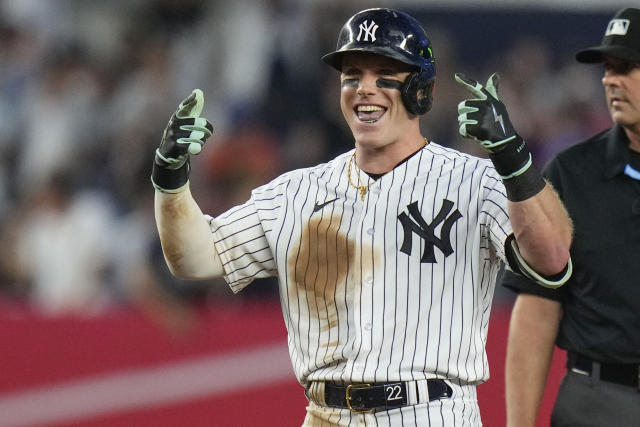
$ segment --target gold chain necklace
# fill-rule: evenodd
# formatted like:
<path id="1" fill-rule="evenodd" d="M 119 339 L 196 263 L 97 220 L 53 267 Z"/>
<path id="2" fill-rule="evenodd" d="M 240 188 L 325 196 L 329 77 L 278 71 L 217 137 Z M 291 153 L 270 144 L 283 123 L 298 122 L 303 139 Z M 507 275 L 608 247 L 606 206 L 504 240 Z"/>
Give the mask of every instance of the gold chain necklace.
<path id="1" fill-rule="evenodd" d="M 376 182 L 369 177 L 369 183 L 365 185 L 357 185 L 352 182 L 351 178 L 351 174 L 352 164 L 355 163 L 355 158 L 356 152 L 354 151 L 348 163 L 347 174 L 348 183 L 353 187 L 357 189 L 360 193 L 361 199 L 364 201 L 366 194 L 371 184 Z M 420 149 L 424 148 L 429 142 L 425 136 L 424 141 L 424 145 Z M 358 184 L 360 184 L 360 174 L 358 174 Z"/>
<path id="2" fill-rule="evenodd" d="M 348 181 L 350 185 L 359 190 L 363 202 L 367 191 L 369 187 L 373 182 L 369 177 L 370 182 L 366 185 L 358 185 L 354 184 L 351 180 L 351 168 L 355 158 L 355 150 L 352 156 L 351 156 L 348 164 L 347 175 Z M 358 184 L 360 181 L 360 174 L 358 174 Z"/>

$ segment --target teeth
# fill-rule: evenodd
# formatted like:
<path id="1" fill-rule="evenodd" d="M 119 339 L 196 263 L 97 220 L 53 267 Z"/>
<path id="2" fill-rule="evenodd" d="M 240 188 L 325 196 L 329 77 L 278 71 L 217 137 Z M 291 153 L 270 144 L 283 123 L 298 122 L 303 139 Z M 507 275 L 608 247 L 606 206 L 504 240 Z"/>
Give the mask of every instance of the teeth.
<path id="1" fill-rule="evenodd" d="M 372 105 L 361 105 L 356 109 L 360 112 L 366 112 L 379 111 L 383 110 L 381 107 Z"/>

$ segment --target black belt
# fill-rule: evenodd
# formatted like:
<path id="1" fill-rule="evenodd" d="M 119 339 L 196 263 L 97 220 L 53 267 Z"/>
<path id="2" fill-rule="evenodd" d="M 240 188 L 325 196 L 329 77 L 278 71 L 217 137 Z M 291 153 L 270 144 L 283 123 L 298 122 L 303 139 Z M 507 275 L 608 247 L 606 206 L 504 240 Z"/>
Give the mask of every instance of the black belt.
<path id="1" fill-rule="evenodd" d="M 378 410 L 387 410 L 402 407 L 408 405 L 407 384 L 403 382 L 398 382 L 394 383 L 354 384 L 348 385 L 333 383 L 325 383 L 325 403 L 329 406 L 349 409 L 354 412 L 374 412 Z M 429 401 L 437 400 L 446 397 L 452 396 L 452 388 L 442 380 L 438 379 L 427 380 L 428 396 Z M 419 395 L 416 400 L 420 402 Z"/>
<path id="2" fill-rule="evenodd" d="M 571 370 L 578 373 L 594 376 L 595 366 L 599 365 L 599 377 L 597 379 L 622 385 L 636 387 L 640 390 L 640 364 L 616 364 L 602 363 L 572 352 L 568 354 L 567 363 L 567 369 Z"/>

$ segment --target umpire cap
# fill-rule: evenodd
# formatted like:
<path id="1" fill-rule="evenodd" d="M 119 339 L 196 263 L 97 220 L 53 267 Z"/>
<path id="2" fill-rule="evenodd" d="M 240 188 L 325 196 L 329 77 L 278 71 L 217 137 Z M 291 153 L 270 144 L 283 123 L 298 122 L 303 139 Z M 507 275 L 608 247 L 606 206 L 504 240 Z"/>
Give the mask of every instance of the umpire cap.
<path id="1" fill-rule="evenodd" d="M 626 8 L 618 11 L 610 21 L 607 26 L 601 45 L 588 48 L 578 52 L 575 57 L 579 62 L 588 63 L 595 63 L 604 61 L 603 55 L 605 55 L 630 62 L 640 62 L 640 9 L 632 8 Z"/>

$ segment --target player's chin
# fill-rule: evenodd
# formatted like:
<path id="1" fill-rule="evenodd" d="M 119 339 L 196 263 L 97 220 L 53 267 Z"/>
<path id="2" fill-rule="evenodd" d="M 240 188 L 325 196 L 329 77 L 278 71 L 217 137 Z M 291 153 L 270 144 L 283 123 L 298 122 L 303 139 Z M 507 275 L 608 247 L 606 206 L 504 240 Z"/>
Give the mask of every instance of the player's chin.
<path id="1" fill-rule="evenodd" d="M 372 133 L 377 132 L 383 128 L 385 124 L 386 120 L 386 114 L 380 117 L 375 119 L 362 119 L 356 116 L 353 119 L 350 124 L 351 128 L 354 132 L 367 133 Z"/>
<path id="2" fill-rule="evenodd" d="M 361 126 L 359 125 L 351 128 L 354 139 L 361 142 L 366 141 L 373 141 L 378 140 L 380 135 L 382 135 L 381 129 L 380 127 L 368 125 L 369 126 Z"/>
<path id="3" fill-rule="evenodd" d="M 386 134 L 380 129 L 372 129 L 370 126 L 368 129 L 360 130 L 353 131 L 353 135 L 356 142 L 361 148 L 367 147 L 372 148 L 379 147 L 386 138 L 385 136 Z"/>

